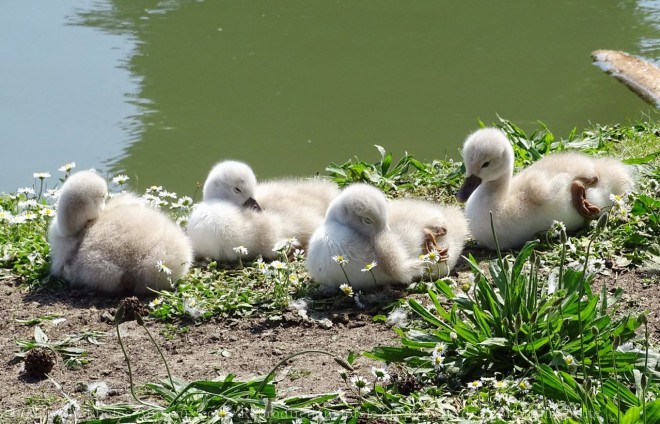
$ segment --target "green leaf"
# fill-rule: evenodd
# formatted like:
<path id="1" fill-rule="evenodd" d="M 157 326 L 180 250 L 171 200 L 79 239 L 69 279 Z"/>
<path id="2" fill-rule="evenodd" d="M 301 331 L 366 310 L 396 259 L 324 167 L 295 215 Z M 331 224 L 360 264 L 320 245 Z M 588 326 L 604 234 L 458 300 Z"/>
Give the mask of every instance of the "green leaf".
<path id="1" fill-rule="evenodd" d="M 646 404 L 645 412 L 646 418 L 647 423 L 660 423 L 660 398 Z"/>
<path id="2" fill-rule="evenodd" d="M 392 157 L 391 153 L 387 153 L 385 149 L 379 145 L 375 145 L 375 147 L 379 150 L 381 157 L 380 168 L 381 175 L 386 175 L 392 161 Z"/>
<path id="3" fill-rule="evenodd" d="M 390 363 L 394 363 L 403 362 L 407 359 L 413 357 L 419 357 L 428 356 L 428 354 L 417 349 L 408 348 L 404 347 L 404 348 L 384 346 L 378 346 L 373 348 L 370 352 L 365 352 L 361 355 L 369 358 L 384 361 Z"/>
<path id="4" fill-rule="evenodd" d="M 488 347 L 492 346 L 499 347 L 510 347 L 510 343 L 508 339 L 500 337 L 491 337 L 479 343 L 479 345 L 484 346 L 488 346 Z"/>
<path id="5" fill-rule="evenodd" d="M 337 393 L 329 393 L 325 394 L 320 394 L 301 396 L 297 396 L 285 399 L 284 402 L 288 407 L 293 408 L 303 408 L 311 405 L 320 404 L 333 400 L 337 398 Z"/>
<path id="6" fill-rule="evenodd" d="M 622 161 L 624 164 L 632 165 L 636 165 L 647 164 L 651 162 L 655 159 L 660 156 L 660 151 L 657 151 L 640 158 L 632 158 L 626 159 Z"/>
<path id="7" fill-rule="evenodd" d="M 604 394 L 611 398 L 618 396 L 626 407 L 639 406 L 640 402 L 638 398 L 626 386 L 615 380 L 609 379 L 603 383 L 602 390 Z"/>
<path id="8" fill-rule="evenodd" d="M 412 310 L 425 320 L 430 324 L 436 327 L 441 327 L 451 329 L 449 326 L 440 320 L 423 306 L 414 299 L 410 298 L 408 303 Z"/>
<path id="9" fill-rule="evenodd" d="M 620 420 L 619 424 L 633 424 L 641 421 L 641 417 L 642 407 L 630 407 L 626 412 Z"/>

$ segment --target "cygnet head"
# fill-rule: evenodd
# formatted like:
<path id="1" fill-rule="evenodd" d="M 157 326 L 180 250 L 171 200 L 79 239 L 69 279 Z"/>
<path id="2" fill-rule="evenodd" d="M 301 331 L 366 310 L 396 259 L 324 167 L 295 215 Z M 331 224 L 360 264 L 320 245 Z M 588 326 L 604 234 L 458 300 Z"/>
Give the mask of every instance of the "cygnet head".
<path id="1" fill-rule="evenodd" d="M 246 164 L 242 162 L 229 160 L 217 163 L 211 170 L 205 182 L 203 189 L 203 198 L 205 201 L 214 200 L 228 201 L 237 206 L 242 206 L 258 210 L 262 210 L 254 198 L 257 182 L 253 170 Z"/>
<path id="2" fill-rule="evenodd" d="M 330 204 L 326 216 L 326 221 L 334 221 L 347 226 L 366 237 L 372 237 L 387 228 L 387 201 L 385 196 L 380 190 L 372 186 L 365 184 L 353 184 L 344 189 Z"/>
<path id="3" fill-rule="evenodd" d="M 466 171 L 466 179 L 462 186 L 457 194 L 457 199 L 464 203 L 476 188 L 483 182 L 494 181 L 506 176 L 511 177 L 513 170 L 513 150 L 504 132 L 496 128 L 482 128 L 469 135 L 465 141 L 462 154 Z"/>
<path id="4" fill-rule="evenodd" d="M 108 192 L 106 181 L 100 176 L 93 171 L 81 171 L 69 176 L 62 187 L 58 200 L 57 213 L 57 221 L 59 228 L 63 235 L 72 236 L 77 234 L 90 222 L 96 219 L 105 206 L 105 202 Z"/>

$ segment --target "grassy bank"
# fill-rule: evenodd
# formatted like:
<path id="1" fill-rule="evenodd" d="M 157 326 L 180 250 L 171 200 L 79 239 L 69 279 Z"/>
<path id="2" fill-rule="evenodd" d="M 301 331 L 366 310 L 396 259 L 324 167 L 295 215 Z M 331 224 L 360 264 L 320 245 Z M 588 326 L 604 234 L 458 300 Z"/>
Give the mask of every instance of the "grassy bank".
<path id="1" fill-rule="evenodd" d="M 517 167 L 528 165 L 546 154 L 565 149 L 577 149 L 595 155 L 616 155 L 637 168 L 637 190 L 618 200 L 605 219 L 578 234 L 566 234 L 560 226 L 530 242 L 521 251 L 489 253 L 467 246 L 465 264 L 458 275 L 438 281 L 423 281 L 413 285 L 401 299 L 379 306 L 374 321 L 391 320 L 402 344 L 360 352 L 360 346 L 347 358 L 335 358 L 332 352 L 303 352 L 299 355 L 331 355 L 345 383 L 343 390 L 325 394 L 281 398 L 273 381 L 278 364 L 266 375 L 250 381 L 235 381 L 231 376 L 221 380 L 184 382 L 173 376 L 147 386 L 148 400 L 136 395 L 132 405 L 87 404 L 80 413 L 93 422 L 335 422 L 339 423 L 430 422 L 657 422 L 660 418 L 656 358 L 645 314 L 628 311 L 620 302 L 624 292 L 606 289 L 605 282 L 631 269 L 657 270 L 660 266 L 660 199 L 660 171 L 658 165 L 660 124 L 651 121 L 628 126 L 595 127 L 559 138 L 543 127 L 529 135 L 505 120 L 498 123 L 513 141 Z M 175 331 L 212 319 L 267 316 L 276 322 L 287 309 L 310 317 L 313 310 L 328 310 L 340 304 L 359 308 L 374 301 L 360 292 L 331 299 L 299 302 L 313 293 L 314 285 L 305 272 L 303 254 L 287 257 L 288 246 L 281 246 L 281 260 L 270 263 L 256 262 L 228 268 L 214 262 L 198 263 L 172 292 L 164 292 L 148 302 L 146 319 L 180 324 Z M 0 197 L 0 278 L 18 282 L 16 290 L 62 290 L 65 284 L 48 278 L 48 244 L 44 235 L 54 213 L 55 190 L 73 169 L 64 165 L 56 176 L 36 172 L 32 185 Z M 379 147 L 372 162 L 354 159 L 327 167 L 329 176 L 342 186 L 359 180 L 381 187 L 390 197 L 419 196 L 451 204 L 464 176 L 460 163 L 440 160 L 425 164 L 408 155 L 398 158 Z M 193 201 L 152 186 L 144 196 L 184 226 Z M 354 372 L 352 365 L 362 355 L 382 363 L 368 374 Z M 117 192 L 130 182 L 118 176 L 112 181 Z M 37 334 L 33 344 L 22 347 L 25 352 L 40 345 Z M 657 274 L 649 273 L 650 284 L 658 284 Z M 63 407 L 61 416 L 74 413 Z"/>

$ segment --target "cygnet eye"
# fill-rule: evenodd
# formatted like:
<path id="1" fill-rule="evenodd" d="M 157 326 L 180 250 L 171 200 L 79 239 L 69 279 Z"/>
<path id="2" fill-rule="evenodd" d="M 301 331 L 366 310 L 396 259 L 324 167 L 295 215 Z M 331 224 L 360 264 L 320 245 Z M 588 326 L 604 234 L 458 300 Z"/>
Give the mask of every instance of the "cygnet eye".
<path id="1" fill-rule="evenodd" d="M 362 220 L 363 223 L 367 225 L 373 225 L 373 221 L 369 218 L 367 217 L 363 217 Z"/>
<path id="2" fill-rule="evenodd" d="M 241 188 L 235 187 L 233 189 L 235 193 L 241 193 L 243 192 L 239 189 Z"/>
<path id="3" fill-rule="evenodd" d="M 488 161 L 486 161 L 486 162 L 482 164 L 482 168 L 485 168 L 489 166 L 490 162 Z"/>

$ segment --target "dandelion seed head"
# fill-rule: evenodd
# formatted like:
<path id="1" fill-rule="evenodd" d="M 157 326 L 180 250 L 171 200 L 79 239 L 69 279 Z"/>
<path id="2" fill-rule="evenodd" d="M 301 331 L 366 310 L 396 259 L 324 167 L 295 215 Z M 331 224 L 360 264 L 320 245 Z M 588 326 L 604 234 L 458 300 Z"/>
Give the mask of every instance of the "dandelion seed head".
<path id="1" fill-rule="evenodd" d="M 400 307 L 395 309 L 387 316 L 386 323 L 389 327 L 397 326 L 398 327 L 403 327 L 407 326 L 408 322 L 408 314 L 406 309 Z"/>

